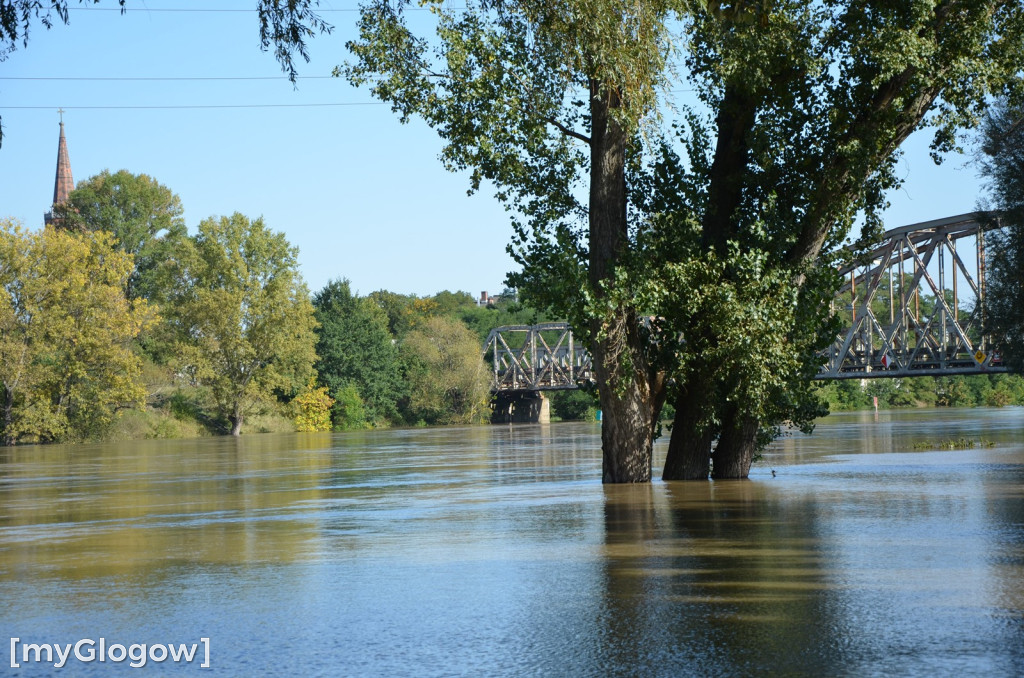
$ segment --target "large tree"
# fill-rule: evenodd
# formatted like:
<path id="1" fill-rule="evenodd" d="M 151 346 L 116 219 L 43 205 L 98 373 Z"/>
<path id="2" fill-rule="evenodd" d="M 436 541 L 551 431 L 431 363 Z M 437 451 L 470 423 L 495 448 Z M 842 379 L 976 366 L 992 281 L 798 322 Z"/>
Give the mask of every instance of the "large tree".
<path id="1" fill-rule="evenodd" d="M 992 91 L 1019 89 L 1024 41 L 1024 7 L 1018 2 L 940 1 L 914 3 L 854 2 L 795 3 L 773 2 L 740 4 L 695 15 L 690 27 L 689 76 L 702 103 L 715 115 L 705 126 L 696 121 L 697 136 L 715 140 L 680 170 L 700 194 L 683 210 L 697 218 L 699 237 L 681 245 L 681 263 L 665 280 L 699 295 L 727 292 L 725 321 L 681 311 L 683 323 L 669 326 L 708 352 L 692 355 L 675 379 L 677 418 L 664 472 L 667 478 L 706 477 L 713 436 L 719 439 L 713 458 L 715 477 L 746 477 L 754 453 L 787 420 L 808 427 L 819 410 L 807 385 L 817 366 L 814 355 L 829 338 L 829 318 L 822 312 L 835 287 L 828 265 L 859 214 L 865 217 L 865 238 L 877 232 L 886 191 L 899 184 L 894 170 L 900 144 L 917 129 L 933 126 L 935 157 L 956 148 L 958 131 L 977 122 Z M 680 305 L 671 299 L 655 308 L 668 314 Z"/>
<path id="2" fill-rule="evenodd" d="M 152 298 L 158 291 L 154 289 L 153 273 L 159 262 L 172 254 L 177 245 L 187 234 L 180 198 L 159 182 L 145 174 L 133 174 L 123 169 L 114 173 L 105 170 L 98 174 L 78 183 L 66 202 L 55 207 L 55 223 L 66 230 L 85 231 L 106 231 L 112 234 L 117 247 L 133 257 L 135 268 L 126 285 L 126 294 L 130 300 L 137 297 Z"/>
<path id="3" fill-rule="evenodd" d="M 988 266 L 986 280 L 986 331 L 993 335 L 1007 365 L 1019 372 L 1024 372 L 1024 101 L 1013 102 L 1004 100 L 990 112 L 982 131 L 982 172 L 989 182 L 990 206 L 998 210 L 1001 229 L 992 232 L 987 236 Z"/>
<path id="4" fill-rule="evenodd" d="M 442 160 L 450 169 L 471 169 L 473 189 L 488 179 L 517 213 L 515 251 L 524 271 L 513 280 L 531 300 L 554 309 L 588 332 L 605 415 L 603 424 L 604 480 L 612 482 L 646 481 L 650 478 L 651 448 L 662 403 L 671 395 L 677 410 L 665 473 L 666 478 L 707 478 L 714 439 L 716 477 L 746 477 L 753 454 L 786 419 L 807 427 L 820 408 L 809 387 L 817 347 L 828 340 L 830 325 L 825 302 L 834 288 L 829 259 L 860 213 L 872 232 L 886 191 L 898 183 L 892 171 L 899 144 L 925 124 L 935 124 L 937 153 L 953 148 L 957 130 L 974 122 L 991 90 L 1018 87 L 1024 12 L 1018 1 L 864 2 L 631 2 L 608 0 L 467 2 L 465 10 L 430 1 L 437 25 L 436 39 L 413 34 L 398 3 L 381 0 L 363 8 L 360 39 L 350 44 L 357 62 L 340 70 L 356 85 L 371 83 L 374 95 L 391 103 L 402 120 L 421 115 L 445 140 Z M 693 90 L 698 102 L 677 116 L 659 104 L 658 92 L 680 86 Z M 674 119 L 681 131 L 678 138 L 657 123 Z M 669 38 L 681 34 L 678 52 Z"/>
<path id="5" fill-rule="evenodd" d="M 316 352 L 318 356 L 316 367 L 320 380 L 337 400 L 340 391 L 348 385 L 354 386 L 366 408 L 365 414 L 371 424 L 386 426 L 399 421 L 398 402 L 405 394 L 402 368 L 394 338 L 388 327 L 388 316 L 371 298 L 354 295 L 347 280 L 331 281 L 313 297 L 313 303 L 318 324 Z M 342 416 L 342 412 L 336 412 L 336 419 Z"/>
<path id="6" fill-rule="evenodd" d="M 413 416 L 422 421 L 433 424 L 461 424 L 480 423 L 488 412 L 487 405 L 490 396 L 487 371 L 481 356 L 479 338 L 455 317 L 432 316 L 425 319 L 406 335 L 401 345 L 401 350 L 406 362 L 410 394 L 409 407 Z"/>
<path id="7" fill-rule="evenodd" d="M 195 382 L 210 388 L 218 414 L 228 422 L 231 434 L 240 435 L 245 416 L 278 394 L 293 395 L 306 385 L 313 372 L 316 321 L 308 291 L 297 269 L 297 249 L 289 245 L 283 234 L 271 231 L 260 218 L 253 221 L 237 212 L 230 217 L 210 218 L 200 223 L 197 236 L 184 242 L 176 258 L 164 263 L 166 279 L 173 280 L 163 312 L 180 339 L 176 350 L 180 370 Z"/>
<path id="8" fill-rule="evenodd" d="M 631 143 L 654 104 L 655 87 L 663 80 L 668 37 L 667 19 L 675 16 L 683 3 L 572 2 L 468 3 L 466 9 L 451 10 L 441 3 L 427 3 L 437 19 L 439 40 L 433 45 L 407 28 L 401 4 L 382 1 L 369 4 L 362 12 L 359 40 L 349 45 L 359 61 L 343 71 L 357 86 L 372 81 L 374 95 L 391 102 L 404 120 L 418 114 L 437 130 L 446 143 L 441 158 L 450 169 L 471 169 L 474 190 L 485 179 L 494 182 L 501 198 L 512 201 L 523 216 L 518 226 L 522 235 L 556 228 L 560 244 L 584 261 L 554 253 L 536 266 L 551 266 L 564 275 L 559 289 L 550 292 L 559 309 L 578 327 L 588 327 L 605 416 L 603 428 L 604 479 L 611 482 L 649 481 L 652 448 L 663 391 L 658 370 L 648 363 L 645 350 L 646 338 L 634 305 L 613 298 L 618 265 L 629 248 L 625 167 Z"/>
<path id="9" fill-rule="evenodd" d="M 146 394 L 140 380 L 141 361 L 132 349 L 132 342 L 153 317 L 144 300 L 128 302 L 121 291 L 132 268 L 131 256 L 115 249 L 108 233 L 72 234 L 48 228 L 40 232 L 28 232 L 10 220 L 0 220 L 0 442 L 9 445 L 26 438 L 42 441 L 81 439 L 102 433 L 119 408 L 140 407 Z"/>

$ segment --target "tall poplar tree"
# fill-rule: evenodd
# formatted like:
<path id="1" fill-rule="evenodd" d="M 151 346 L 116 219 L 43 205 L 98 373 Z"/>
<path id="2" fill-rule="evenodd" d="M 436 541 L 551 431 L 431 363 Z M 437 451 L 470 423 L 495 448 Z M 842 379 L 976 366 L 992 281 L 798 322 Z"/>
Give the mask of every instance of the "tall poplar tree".
<path id="1" fill-rule="evenodd" d="M 405 23 L 404 4 L 382 1 L 369 3 L 362 11 L 359 40 L 349 44 L 357 63 L 340 70 L 357 86 L 371 82 L 373 95 L 390 102 L 404 121 L 414 114 L 423 117 L 446 141 L 441 160 L 451 170 L 471 169 L 473 191 L 486 179 L 494 184 L 500 198 L 511 202 L 522 216 L 515 225 L 524 243 L 534 233 L 543 245 L 555 239 L 560 247 L 538 253 L 530 264 L 562 275 L 557 285 L 541 303 L 550 301 L 578 327 L 588 329 L 605 417 L 602 429 L 604 479 L 609 482 L 649 481 L 652 448 L 664 392 L 660 370 L 647 360 L 647 337 L 635 306 L 614 296 L 620 264 L 631 248 L 625 167 L 642 124 L 655 109 L 657 87 L 666 82 L 666 63 L 670 46 L 668 22 L 684 9 L 684 2 L 629 2 L 614 0 L 567 2 L 471 2 L 457 11 L 440 2 L 425 3 L 437 20 L 437 42 L 415 35 Z"/>
<path id="2" fill-rule="evenodd" d="M 675 376 L 676 421 L 665 467 L 666 478 L 706 478 L 711 458 L 715 477 L 746 477 L 754 454 L 788 420 L 809 429 L 820 410 L 807 386 L 819 366 L 815 354 L 833 338 L 825 308 L 837 285 L 830 272 L 839 247 L 859 215 L 865 219 L 864 240 L 878 234 L 887 191 L 900 184 L 894 170 L 901 144 L 916 130 L 932 127 L 934 156 L 956 150 L 960 131 L 977 123 L 994 91 L 1020 91 L 1024 35 L 1024 7 L 1018 2 L 936 0 L 910 3 L 829 1 L 823 3 L 763 2 L 712 6 L 689 21 L 688 77 L 702 103 L 714 114 L 700 133 L 714 143 L 681 169 L 700 190 L 690 210 L 699 225 L 699 237 L 682 247 L 678 264 L 655 267 L 666 274 L 662 288 L 690 288 L 698 300 L 724 295 L 712 314 L 694 313 L 670 297 L 653 309 L 678 318 L 670 328 L 685 334 L 690 359 Z M 711 440 L 718 439 L 712 458 Z"/>
<path id="3" fill-rule="evenodd" d="M 400 3 L 376 0 L 362 8 L 359 39 L 349 44 L 356 62 L 337 71 L 391 104 L 403 121 L 416 114 L 436 129 L 445 144 L 440 158 L 448 169 L 471 169 L 473 191 L 487 179 L 516 215 L 513 248 L 524 268 L 512 281 L 536 304 L 549 306 L 589 333 L 604 414 L 602 434 L 605 482 L 636 482 L 650 479 L 652 445 L 663 400 L 672 396 L 677 409 L 665 478 L 707 478 L 715 439 L 715 477 L 746 477 L 753 455 L 788 419 L 806 428 L 821 409 L 809 387 L 818 347 L 828 342 L 831 326 L 825 304 L 836 286 L 828 264 L 859 214 L 867 216 L 868 235 L 879 227 L 876 215 L 897 179 L 892 171 L 900 143 L 921 126 L 935 126 L 937 154 L 955 148 L 957 130 L 974 124 L 993 90 L 1020 88 L 1024 11 L 1018 1 L 938 0 L 921 2 L 748 0 L 742 2 L 585 0 L 556 2 L 484 0 L 455 9 L 440 1 L 425 2 L 437 21 L 433 39 L 412 32 Z M 675 117 L 658 95 L 673 88 L 692 89 L 699 102 Z M 658 123 L 674 119 L 682 129 L 679 139 Z"/>

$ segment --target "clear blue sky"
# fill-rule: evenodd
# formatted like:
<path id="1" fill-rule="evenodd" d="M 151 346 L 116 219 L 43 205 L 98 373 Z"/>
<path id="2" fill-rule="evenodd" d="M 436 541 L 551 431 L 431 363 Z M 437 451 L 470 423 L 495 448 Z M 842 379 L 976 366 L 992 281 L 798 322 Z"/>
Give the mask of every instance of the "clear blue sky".
<path id="1" fill-rule="evenodd" d="M 263 219 L 299 247 L 302 274 L 314 292 L 332 278 L 348 278 L 362 295 L 378 289 L 427 295 L 446 289 L 497 292 L 513 263 L 504 250 L 512 233 L 505 210 L 486 190 L 467 198 L 468 177 L 445 172 L 437 158 L 441 145 L 434 132 L 418 121 L 402 126 L 389 108 L 337 78 L 299 79 L 297 91 L 284 77 L 272 53 L 260 52 L 255 0 L 128 0 L 129 12 L 72 10 L 70 25 L 34 26 L 28 44 L 0 63 L 0 111 L 5 132 L 0 157 L 0 216 L 11 216 L 37 228 L 52 199 L 58 134 L 58 108 L 63 107 L 71 163 L 76 182 L 107 169 L 149 174 L 181 196 L 190 230 L 206 217 L 240 212 Z M 974 169 L 958 156 L 937 168 L 927 155 L 927 136 L 918 135 L 909 142 L 899 168 L 907 183 L 892 195 L 885 225 L 891 227 L 972 211 L 980 188 Z M 320 6 L 336 31 L 310 41 L 311 63 L 300 63 L 300 76 L 326 76 L 348 57 L 344 45 L 354 34 L 356 0 L 325 0 Z M 204 78 L 275 78 L 268 80 L 91 80 L 85 78 Z M 239 9 L 243 12 L 160 12 L 161 8 Z M 274 106 L 270 107 L 166 109 L 143 106 Z M 11 78 L 80 78 L 76 80 L 24 80 Z M 105 0 L 99 7 L 116 8 L 115 0 Z"/>

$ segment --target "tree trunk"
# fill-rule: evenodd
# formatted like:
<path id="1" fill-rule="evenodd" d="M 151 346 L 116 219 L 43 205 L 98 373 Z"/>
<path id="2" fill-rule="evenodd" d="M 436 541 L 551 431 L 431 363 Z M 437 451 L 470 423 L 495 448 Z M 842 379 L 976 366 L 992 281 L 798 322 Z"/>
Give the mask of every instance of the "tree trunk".
<path id="1" fill-rule="evenodd" d="M 595 343 L 594 362 L 602 410 L 603 483 L 645 483 L 651 480 L 652 453 L 654 438 L 663 398 L 651 388 L 651 383 L 644 371 L 633 368 L 627 369 L 622 366 L 622 351 L 630 351 L 634 361 L 641 359 L 642 352 L 634 315 L 625 311 L 613 321 L 614 326 L 605 327 L 609 338 Z"/>
<path id="2" fill-rule="evenodd" d="M 240 436 L 244 415 L 240 412 L 237 411 L 229 417 L 229 421 L 231 424 L 231 435 L 236 436 Z"/>
<path id="3" fill-rule="evenodd" d="M 688 384 L 682 388 L 675 402 L 676 415 L 674 420 L 669 447 L 663 471 L 663 480 L 707 480 L 710 472 L 711 445 L 714 433 L 710 425 L 701 423 L 702 415 L 706 410 L 700 394 Z"/>
<path id="4" fill-rule="evenodd" d="M 746 413 L 733 409 L 723 418 L 722 431 L 713 456 L 712 478 L 717 479 L 748 479 L 751 464 L 757 449 L 757 436 L 759 424 L 756 418 Z"/>
<path id="5" fill-rule="evenodd" d="M 654 439 L 652 428 L 649 424 L 650 410 L 640 398 L 604 397 L 603 390 L 601 399 L 603 412 L 602 427 L 602 449 L 603 453 L 602 478 L 603 483 L 646 483 L 651 481 L 652 452 Z"/>
<path id="6" fill-rule="evenodd" d="M 742 206 L 750 156 L 750 133 L 756 121 L 758 98 L 750 91 L 728 82 L 716 117 L 717 137 L 714 159 L 709 171 L 708 203 L 702 221 L 701 245 L 703 250 L 713 249 L 718 256 L 724 258 L 728 255 L 729 241 L 737 235 L 738 211 Z M 729 380 L 732 375 L 723 374 L 713 366 L 699 365 L 695 371 L 706 383 L 698 383 L 692 378 L 680 387 L 669 450 L 663 474 L 664 480 L 681 480 L 704 479 L 708 477 L 711 442 L 715 432 L 710 426 L 700 429 L 699 423 L 710 410 L 718 413 L 723 421 L 723 429 L 714 458 L 713 477 L 735 477 L 719 475 L 719 453 L 723 440 L 735 440 L 735 434 L 725 432 L 727 417 L 717 410 L 721 405 L 708 399 L 707 392 L 718 389 L 718 384 L 707 382 Z M 694 330 L 701 341 L 714 345 L 715 339 L 707 328 L 698 327 Z M 750 464 L 749 459 L 741 477 L 746 477 Z M 726 456 L 732 459 L 731 451 Z"/>
<path id="7" fill-rule="evenodd" d="M 14 393 L 9 389 L 3 388 L 4 399 L 3 408 L 3 414 L 2 437 L 0 437 L 0 444 L 7 446 L 14 445 L 16 441 L 11 433 L 11 429 L 13 421 L 13 407 Z"/>
<path id="8" fill-rule="evenodd" d="M 660 384 L 649 373 L 635 310 L 619 303 L 604 322 L 594 320 L 589 328 L 596 376 L 602 407 L 603 482 L 608 483 L 650 482 L 653 440 L 662 401 Z M 620 105 L 619 92 L 602 88 L 592 80 L 590 93 L 591 129 L 590 151 L 591 157 L 589 204 L 589 282 L 595 295 L 604 296 L 604 285 L 613 279 L 616 266 L 629 245 L 625 167 L 628 135 L 611 113 Z"/>
<path id="9" fill-rule="evenodd" d="M 708 202 L 702 221 L 702 244 L 704 248 L 713 247 L 720 257 L 726 257 L 728 250 L 728 240 L 736 235 L 738 219 L 736 215 L 742 204 L 750 154 L 749 135 L 756 121 L 757 99 L 750 93 L 728 83 L 716 118 L 717 136 L 715 155 L 709 171 Z"/>

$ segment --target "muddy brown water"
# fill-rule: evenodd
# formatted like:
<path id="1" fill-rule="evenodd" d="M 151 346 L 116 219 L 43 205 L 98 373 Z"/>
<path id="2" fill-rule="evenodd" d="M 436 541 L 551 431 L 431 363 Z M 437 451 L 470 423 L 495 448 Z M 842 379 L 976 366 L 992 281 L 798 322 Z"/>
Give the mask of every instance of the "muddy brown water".
<path id="1" fill-rule="evenodd" d="M 0 638 L 4 675 L 125 675 L 127 661 L 10 664 L 27 643 L 69 643 L 103 637 L 108 645 L 209 642 L 210 667 L 150 660 L 140 673 L 221 675 L 388 676 L 848 676 L 1024 676 L 1024 408 L 841 414 L 822 419 L 814 436 L 792 435 L 772 445 L 747 481 L 601 486 L 599 424 L 528 425 L 333 434 L 276 435 L 104 445 L 22 447 L 0 451 Z M 969 449 L 941 449 L 950 442 L 975 445 Z M 664 440 L 655 451 L 656 466 L 664 459 Z"/>

